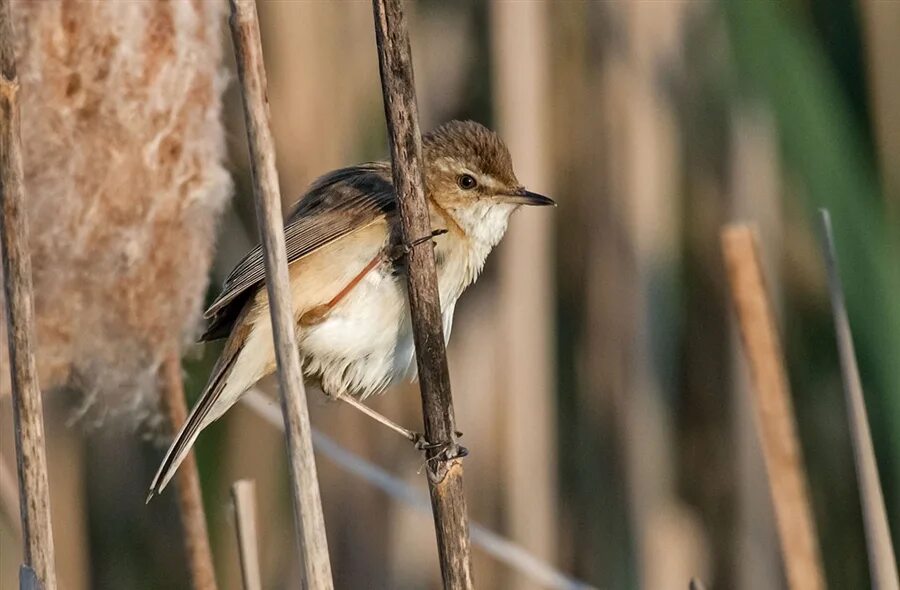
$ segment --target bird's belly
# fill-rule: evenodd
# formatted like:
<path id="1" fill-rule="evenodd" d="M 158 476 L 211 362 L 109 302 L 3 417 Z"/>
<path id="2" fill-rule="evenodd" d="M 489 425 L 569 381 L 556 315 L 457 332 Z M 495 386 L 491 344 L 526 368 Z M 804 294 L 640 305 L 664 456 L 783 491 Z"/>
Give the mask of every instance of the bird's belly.
<path id="1" fill-rule="evenodd" d="M 346 394 L 364 398 L 383 389 L 394 380 L 405 376 L 413 363 L 413 347 L 405 285 L 402 277 L 393 276 L 386 264 L 371 271 L 320 321 L 310 326 L 301 326 L 299 335 L 300 349 L 304 359 L 304 370 L 308 375 L 318 377 L 324 391 L 331 396 Z"/>
<path id="2" fill-rule="evenodd" d="M 299 327 L 298 341 L 306 376 L 317 378 L 324 392 L 330 396 L 349 395 L 364 398 L 382 391 L 393 382 L 414 378 L 416 374 L 415 352 L 409 312 L 405 277 L 393 274 L 389 265 L 385 264 L 371 271 L 317 324 Z M 455 304 L 461 289 L 441 289 L 442 316 L 445 340 L 449 338 Z"/>

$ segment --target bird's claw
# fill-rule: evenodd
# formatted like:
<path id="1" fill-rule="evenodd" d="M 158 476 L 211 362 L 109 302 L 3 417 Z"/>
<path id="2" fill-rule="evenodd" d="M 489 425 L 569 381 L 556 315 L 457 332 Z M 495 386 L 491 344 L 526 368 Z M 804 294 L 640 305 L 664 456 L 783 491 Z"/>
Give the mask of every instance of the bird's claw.
<path id="1" fill-rule="evenodd" d="M 408 243 L 405 242 L 392 246 L 390 256 L 392 260 L 397 261 L 403 258 L 409 254 L 415 246 L 430 240 L 434 238 L 448 233 L 448 229 L 437 229 L 432 231 L 429 235 L 416 239 Z"/>
<path id="2" fill-rule="evenodd" d="M 411 441 L 416 449 L 420 451 L 424 451 L 430 449 L 428 448 L 433 448 L 434 443 L 429 443 L 424 436 L 424 434 L 417 432 L 413 432 L 412 435 Z"/>
<path id="3" fill-rule="evenodd" d="M 457 444 L 455 441 L 447 441 L 434 443 L 427 441 L 423 434 L 415 432 L 413 435 L 412 441 L 416 449 L 420 451 L 427 451 L 441 449 L 433 455 L 432 459 L 440 458 L 444 460 L 450 460 L 467 456 L 469 452 L 467 448 Z M 462 433 L 458 432 L 455 434 L 460 437 Z"/>

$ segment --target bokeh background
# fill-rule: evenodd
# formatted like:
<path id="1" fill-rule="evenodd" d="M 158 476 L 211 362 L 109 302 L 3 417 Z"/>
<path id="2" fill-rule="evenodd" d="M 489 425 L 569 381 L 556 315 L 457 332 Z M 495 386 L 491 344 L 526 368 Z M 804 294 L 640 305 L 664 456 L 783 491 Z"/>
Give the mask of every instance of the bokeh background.
<path id="1" fill-rule="evenodd" d="M 407 2 L 423 131 L 452 118 L 472 118 L 493 127 L 508 141 L 521 182 L 559 202 L 556 210 L 520 211 L 478 282 L 459 303 L 449 353 L 458 423 L 471 454 L 465 461 L 470 517 L 569 573 L 600 588 L 682 589 L 696 575 L 712 588 L 773 589 L 785 586 L 766 478 L 748 395 L 747 373 L 729 307 L 718 231 L 734 220 L 756 224 L 779 320 L 828 583 L 831 588 L 869 587 L 863 531 L 816 221 L 818 207 L 831 209 L 895 547 L 900 536 L 900 60 L 900 2 L 889 0 L 487 2 Z M 71 378 L 45 394 L 57 560 L 65 589 L 187 588 L 188 580 L 174 493 L 142 503 L 163 449 L 152 419 L 122 420 L 119 412 L 84 411 L 84 393 Z M 262 1 L 259 6 L 282 191 L 287 206 L 320 174 L 343 165 L 388 156 L 370 2 Z M 266 588 L 295 588 L 297 573 L 282 435 L 245 407 L 238 406 L 201 436 L 196 448 L 220 588 L 240 587 L 228 487 L 237 478 L 253 478 L 259 487 L 260 549 Z M 336 588 L 438 588 L 438 569 L 431 517 L 408 508 L 320 456 L 318 466 Z M 224 10 L 211 10 L 207 48 L 225 70 L 208 100 L 222 99 L 222 161 L 235 185 L 230 205 L 209 207 L 219 229 L 208 270 L 210 301 L 231 266 L 256 240 L 244 131 Z M 422 459 L 406 443 L 364 418 L 309 391 L 314 426 L 346 447 L 423 490 Z M 371 405 L 415 429 L 422 422 L 416 386 L 393 388 Z M 475 549 L 475 575 L 480 588 L 533 588 L 530 581 Z M 216 346 L 185 346 L 183 366 L 188 397 L 195 400 L 218 353 Z M 0 586 L 14 588 L 20 554 L 14 529 L 0 522 Z M 14 465 L 9 398 L 0 399 L 2 460 Z M 191 59 L 169 67 L 174 78 L 190 75 Z M 118 384 L 121 397 L 145 384 Z M 198 305 L 185 321 L 196 332 Z M 119 191 L 120 204 L 138 196 Z M 174 19 L 175 47 L 183 42 Z M 117 101 L 114 87 L 102 100 Z"/>

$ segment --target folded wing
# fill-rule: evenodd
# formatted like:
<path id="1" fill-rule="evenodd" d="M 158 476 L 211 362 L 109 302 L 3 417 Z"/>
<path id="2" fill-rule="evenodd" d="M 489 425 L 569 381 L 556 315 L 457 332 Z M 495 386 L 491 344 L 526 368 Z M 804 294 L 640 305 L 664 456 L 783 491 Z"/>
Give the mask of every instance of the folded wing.
<path id="1" fill-rule="evenodd" d="M 288 219 L 284 228 L 288 263 L 294 262 L 343 237 L 368 226 L 382 218 L 396 212 L 396 197 L 391 181 L 391 166 L 385 162 L 374 162 L 337 170 L 317 180 L 298 203 Z M 201 342 L 226 337 L 248 299 L 265 281 L 265 270 L 261 246 L 256 246 L 238 263 L 225 280 L 222 291 L 203 316 L 211 320 L 208 328 L 201 338 Z"/>

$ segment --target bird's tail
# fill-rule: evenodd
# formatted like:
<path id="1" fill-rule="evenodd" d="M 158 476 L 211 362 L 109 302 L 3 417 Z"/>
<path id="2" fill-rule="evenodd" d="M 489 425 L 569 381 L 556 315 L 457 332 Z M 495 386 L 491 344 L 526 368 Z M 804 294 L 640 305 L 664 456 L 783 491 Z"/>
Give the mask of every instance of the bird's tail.
<path id="1" fill-rule="evenodd" d="M 149 493 L 146 502 L 162 492 L 175 474 L 178 468 L 187 456 L 200 432 L 208 423 L 207 419 L 210 415 L 210 411 L 219 399 L 221 394 L 227 383 L 238 354 L 235 350 L 232 354 L 223 354 L 215 366 L 210 380 L 200 399 L 191 411 L 167 452 L 151 484 Z"/>

